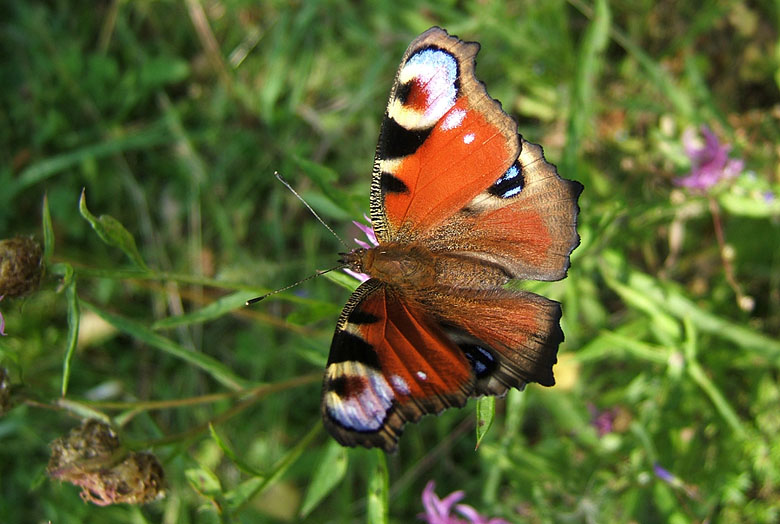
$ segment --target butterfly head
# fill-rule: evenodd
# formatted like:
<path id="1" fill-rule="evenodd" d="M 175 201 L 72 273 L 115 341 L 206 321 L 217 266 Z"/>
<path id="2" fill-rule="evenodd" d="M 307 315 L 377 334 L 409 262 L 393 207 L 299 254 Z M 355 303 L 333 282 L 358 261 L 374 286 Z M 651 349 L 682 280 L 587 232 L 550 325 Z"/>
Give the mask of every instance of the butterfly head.
<path id="1" fill-rule="evenodd" d="M 339 253 L 340 257 L 339 262 L 346 265 L 347 268 L 352 271 L 358 273 L 367 273 L 367 268 L 370 267 L 373 256 L 369 255 L 373 250 L 371 249 L 357 248 L 347 253 Z"/>

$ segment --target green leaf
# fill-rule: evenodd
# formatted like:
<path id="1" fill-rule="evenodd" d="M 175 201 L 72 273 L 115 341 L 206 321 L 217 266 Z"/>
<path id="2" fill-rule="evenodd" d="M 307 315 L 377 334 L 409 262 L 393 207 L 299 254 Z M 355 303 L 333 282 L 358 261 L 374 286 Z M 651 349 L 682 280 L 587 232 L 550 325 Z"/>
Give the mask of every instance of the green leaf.
<path id="1" fill-rule="evenodd" d="M 375 458 L 372 470 L 369 475 L 367 499 L 367 522 L 374 524 L 387 524 L 389 521 L 388 495 L 389 485 L 386 454 L 383 450 L 377 449 L 373 452 Z"/>
<path id="2" fill-rule="evenodd" d="M 655 302 L 657 308 L 681 319 L 688 318 L 697 329 L 731 341 L 738 346 L 770 359 L 776 363 L 780 363 L 780 341 L 765 335 L 740 323 L 734 322 L 718 316 L 703 309 L 696 303 L 688 298 L 680 291 L 671 285 L 663 287 L 653 278 L 638 271 L 632 271 L 629 276 L 629 285 L 643 290 L 647 298 Z"/>
<path id="3" fill-rule="evenodd" d="M 309 447 L 312 441 L 317 435 L 322 427 L 318 421 L 307 434 L 280 460 L 267 477 L 254 477 L 243 482 L 234 489 L 225 494 L 226 501 L 231 511 L 237 511 L 253 497 L 262 492 L 280 479 L 284 474 L 298 459 Z"/>
<path id="4" fill-rule="evenodd" d="M 691 378 L 705 393 L 723 418 L 740 438 L 745 438 L 748 434 L 737 414 L 721 391 L 717 387 L 704 370 L 696 358 L 698 350 L 697 343 L 697 333 L 693 323 L 687 316 L 684 320 L 685 333 L 686 338 L 684 346 L 686 361 L 686 370 Z"/>
<path id="5" fill-rule="evenodd" d="M 476 427 L 476 444 L 475 449 L 479 447 L 483 439 L 492 425 L 495 415 L 495 397 L 491 396 L 484 396 L 486 397 L 481 397 L 477 400 L 476 413 L 477 418 Z"/>
<path id="6" fill-rule="evenodd" d="M 202 323 L 215 319 L 241 308 L 245 307 L 246 301 L 257 296 L 255 292 L 240 291 L 235 293 L 222 297 L 204 307 L 187 314 L 163 318 L 153 324 L 152 329 L 157 330 Z"/>
<path id="7" fill-rule="evenodd" d="M 190 71 L 189 65 L 186 61 L 173 57 L 167 57 L 163 56 L 150 59 L 142 64 L 139 79 L 143 87 L 151 91 L 162 87 L 168 84 L 177 83 L 183 80 L 189 75 Z"/>
<path id="8" fill-rule="evenodd" d="M 670 344 L 679 339 L 680 333 L 680 327 L 678 322 L 673 318 L 662 310 L 655 301 L 650 298 L 642 287 L 626 285 L 611 277 L 605 274 L 605 281 L 609 287 L 619 295 L 627 304 L 641 311 L 650 317 L 654 326 L 658 328 L 659 335 L 662 335 L 666 342 Z"/>
<path id="9" fill-rule="evenodd" d="M 150 345 L 203 370 L 213 377 L 216 381 L 233 390 L 240 390 L 249 386 L 249 381 L 236 375 L 226 366 L 208 355 L 188 349 L 157 333 L 135 321 L 109 313 L 83 300 L 79 302 L 98 315 L 104 320 L 118 329 Z"/>
<path id="10" fill-rule="evenodd" d="M 43 252 L 45 264 L 47 266 L 51 264 L 51 259 L 54 248 L 54 235 L 48 199 L 48 194 L 44 194 L 42 217 L 43 239 Z"/>
<path id="11" fill-rule="evenodd" d="M 222 496 L 222 487 L 218 477 L 212 471 L 201 465 L 198 467 L 185 470 L 185 477 L 194 490 L 203 495 L 209 498 L 217 498 Z"/>
<path id="12" fill-rule="evenodd" d="M 770 200 L 761 197 L 757 198 L 756 195 L 742 194 L 736 194 L 732 192 L 727 192 L 718 196 L 718 202 L 729 214 L 758 219 L 768 219 L 774 217 L 780 217 L 780 199 L 774 198 Z"/>
<path id="13" fill-rule="evenodd" d="M 300 511 L 301 518 L 307 517 L 319 504 L 342 480 L 347 470 L 348 456 L 345 448 L 331 439 L 323 451 L 320 459 L 315 469 Z"/>
<path id="14" fill-rule="evenodd" d="M 356 278 L 341 271 L 332 271 L 322 275 L 327 279 L 338 284 L 348 290 L 354 292 L 361 283 Z"/>
<path id="15" fill-rule="evenodd" d="M 96 217 L 90 213 L 86 206 L 85 194 L 85 190 L 82 190 L 79 206 L 80 213 L 91 225 L 100 238 L 107 244 L 115 247 L 119 247 L 130 259 L 135 265 L 142 269 L 147 270 L 146 265 L 137 249 L 135 241 L 133 237 L 127 229 L 118 221 L 114 218 L 108 215 L 103 215 Z"/>
<path id="16" fill-rule="evenodd" d="M 340 178 L 338 173 L 334 170 L 321 164 L 293 154 L 292 158 L 293 162 L 299 166 L 306 174 L 311 179 L 319 185 L 323 186 L 336 183 Z"/>
<path id="17" fill-rule="evenodd" d="M 19 174 L 15 187 L 11 187 L 11 191 L 17 191 L 40 182 L 69 168 L 87 161 L 131 150 L 146 149 L 161 145 L 172 141 L 171 136 L 167 133 L 164 122 L 159 122 L 136 132 L 110 138 L 100 142 L 45 159 L 32 165 Z"/>
<path id="18" fill-rule="evenodd" d="M 577 173 L 578 161 L 580 146 L 588 124 L 592 120 L 593 108 L 597 106 L 596 100 L 596 88 L 601 72 L 604 68 L 604 56 L 609 40 L 610 21 L 611 17 L 607 0 L 597 0 L 591 22 L 583 38 L 573 90 L 574 98 L 570 112 L 566 146 L 561 167 L 567 173 L 574 178 L 580 178 Z"/>
<path id="19" fill-rule="evenodd" d="M 234 452 L 220 436 L 217 432 L 213 424 L 209 424 L 209 431 L 211 436 L 226 456 L 242 471 L 255 477 L 264 478 L 266 475 L 239 458 Z"/>
<path id="20" fill-rule="evenodd" d="M 76 290 L 76 280 L 73 276 L 73 268 L 66 264 L 66 275 L 64 280 L 68 283 L 65 288 L 65 294 L 67 306 L 67 320 L 68 326 L 67 341 L 65 355 L 63 362 L 63 370 L 61 394 L 64 398 L 67 394 L 67 390 L 71 373 L 71 365 L 77 345 L 80 320 L 80 310 L 78 296 Z"/>

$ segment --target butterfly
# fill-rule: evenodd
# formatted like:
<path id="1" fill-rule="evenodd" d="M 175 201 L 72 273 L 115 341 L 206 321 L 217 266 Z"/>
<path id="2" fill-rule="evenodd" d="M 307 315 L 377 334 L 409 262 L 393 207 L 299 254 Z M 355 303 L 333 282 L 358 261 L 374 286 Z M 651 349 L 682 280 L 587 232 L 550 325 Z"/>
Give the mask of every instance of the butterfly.
<path id="1" fill-rule="evenodd" d="M 380 447 L 389 452 L 395 450 L 405 424 L 452 407 L 463 407 L 470 396 L 503 395 L 511 388 L 522 389 L 529 381 L 551 386 L 558 347 L 564 338 L 560 325 L 560 303 L 532 293 L 503 287 L 512 279 L 553 281 L 566 277 L 570 254 L 580 241 L 576 228 L 581 183 L 560 178 L 554 166 L 545 160 L 541 147 L 519 136 L 516 123 L 475 77 L 475 58 L 480 44 L 462 41 L 436 26 L 417 37 L 407 48 L 396 75 L 380 131 L 371 180 L 370 218 L 378 245 L 340 254 L 345 268 L 371 276 L 353 292 L 338 320 L 323 380 L 321 411 L 325 427 L 337 441 L 346 446 Z"/>

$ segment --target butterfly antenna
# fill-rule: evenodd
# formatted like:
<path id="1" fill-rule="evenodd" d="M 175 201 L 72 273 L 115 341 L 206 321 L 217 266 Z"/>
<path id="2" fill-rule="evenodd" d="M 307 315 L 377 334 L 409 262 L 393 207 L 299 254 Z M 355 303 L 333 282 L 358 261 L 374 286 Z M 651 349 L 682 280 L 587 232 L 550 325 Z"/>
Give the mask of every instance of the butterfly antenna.
<path id="1" fill-rule="evenodd" d="M 262 300 L 269 296 L 285 291 L 311 279 L 332 271 L 348 267 L 348 264 L 340 264 L 340 265 L 324 270 L 320 270 L 313 274 L 294 283 L 267 293 L 263 295 L 246 301 L 245 305 L 249 306 Z"/>
<path id="2" fill-rule="evenodd" d="M 343 246 L 349 250 L 350 248 L 342 238 L 326 223 L 306 201 L 302 198 L 282 176 L 279 172 L 274 172 L 274 174 L 279 181 L 287 187 L 304 205 L 325 228 L 329 231 L 341 242 Z"/>

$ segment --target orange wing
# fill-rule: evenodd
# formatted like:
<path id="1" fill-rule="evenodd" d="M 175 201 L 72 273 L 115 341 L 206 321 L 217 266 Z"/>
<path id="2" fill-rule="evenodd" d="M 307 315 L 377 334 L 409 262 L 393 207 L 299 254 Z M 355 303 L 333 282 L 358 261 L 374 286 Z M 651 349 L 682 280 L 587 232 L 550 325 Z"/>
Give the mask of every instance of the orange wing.
<path id="1" fill-rule="evenodd" d="M 382 125 L 374 163 L 371 192 L 371 219 L 379 242 L 402 241 L 407 242 L 447 220 L 498 179 L 508 169 L 519 153 L 517 127 L 514 121 L 502 111 L 500 103 L 489 97 L 483 84 L 476 79 L 474 71 L 475 59 L 480 44 L 461 41 L 435 26 L 422 34 L 410 44 L 403 58 L 394 83 Z"/>
<path id="2" fill-rule="evenodd" d="M 419 241 L 434 252 L 480 260 L 487 264 L 501 267 L 508 279 L 558 280 L 564 277 L 569 266 L 569 255 L 579 243 L 576 226 L 579 209 L 577 199 L 583 187 L 580 183 L 561 178 L 552 164 L 546 162 L 541 147 L 526 141 L 520 137 L 521 151 L 517 160 L 504 174 L 436 229 L 425 234 Z"/>
<path id="3" fill-rule="evenodd" d="M 373 279 L 362 284 L 351 297 L 340 316 L 332 344 L 324 378 L 321 408 L 325 426 L 335 439 L 344 445 L 352 446 L 381 447 L 388 451 L 394 450 L 406 421 L 416 421 L 424 414 L 440 412 L 448 407 L 463 406 L 474 389 L 475 377 L 467 357 L 426 312 L 405 302 L 394 290 L 377 280 Z"/>

